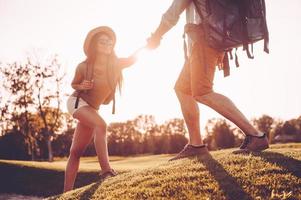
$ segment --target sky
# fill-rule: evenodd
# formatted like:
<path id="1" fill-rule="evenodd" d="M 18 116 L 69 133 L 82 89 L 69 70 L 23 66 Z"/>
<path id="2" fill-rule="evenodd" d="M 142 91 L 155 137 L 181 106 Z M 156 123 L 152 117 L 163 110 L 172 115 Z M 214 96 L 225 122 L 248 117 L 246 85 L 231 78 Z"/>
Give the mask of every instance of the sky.
<path id="1" fill-rule="evenodd" d="M 72 89 L 70 85 L 77 64 L 85 59 L 82 47 L 85 37 L 89 30 L 98 26 L 107 25 L 113 28 L 117 35 L 116 54 L 121 57 L 126 57 L 145 44 L 146 40 L 158 25 L 163 14 L 172 2 L 172 0 L 130 0 L 126 1 L 116 0 L 37 0 L 0 0 L 0 62 L 5 63 L 24 60 L 29 55 L 35 55 L 42 59 L 53 54 L 58 54 L 61 62 L 67 75 L 66 79 L 65 92 L 71 93 Z M 224 78 L 222 72 L 217 70 L 214 85 L 215 91 L 228 96 L 249 119 L 259 117 L 264 114 L 285 120 L 301 116 L 301 61 L 300 54 L 301 38 L 301 27 L 299 21 L 301 17 L 301 0 L 295 0 L 285 1 L 277 0 L 267 1 L 267 19 L 270 35 L 270 54 L 263 53 L 263 43 L 256 44 L 254 50 L 255 60 L 248 59 L 244 52 L 239 52 L 240 67 L 236 68 L 233 62 L 230 77 Z M 137 63 L 124 71 L 124 88 L 121 96 L 117 96 L 116 115 L 111 115 L 111 105 L 101 107 L 99 112 L 107 122 L 122 121 L 132 119 L 141 114 L 150 114 L 155 116 L 156 120 L 160 123 L 173 118 L 182 118 L 180 107 L 173 89 L 174 84 L 181 70 L 184 61 L 182 33 L 185 22 L 185 14 L 183 13 L 177 25 L 163 37 L 160 47 L 153 51 L 146 51 L 141 54 Z M 203 129 L 207 120 L 211 118 L 222 117 L 217 113 L 204 105 L 200 105 L 201 128 Z M 66 105 L 62 109 L 66 111 Z"/>

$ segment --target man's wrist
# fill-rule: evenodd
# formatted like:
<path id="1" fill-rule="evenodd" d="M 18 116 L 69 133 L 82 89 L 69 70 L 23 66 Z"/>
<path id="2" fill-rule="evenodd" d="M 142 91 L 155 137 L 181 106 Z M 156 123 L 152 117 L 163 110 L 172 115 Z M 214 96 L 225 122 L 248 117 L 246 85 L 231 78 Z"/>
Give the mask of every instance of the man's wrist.
<path id="1" fill-rule="evenodd" d="M 162 37 L 161 33 L 160 35 L 157 31 L 153 33 L 151 33 L 151 38 L 157 41 L 161 41 Z"/>
<path id="2" fill-rule="evenodd" d="M 154 33 L 153 32 L 154 37 L 155 37 L 161 40 L 163 36 L 170 28 L 170 26 L 169 26 L 163 21 L 161 21 L 158 27 Z"/>

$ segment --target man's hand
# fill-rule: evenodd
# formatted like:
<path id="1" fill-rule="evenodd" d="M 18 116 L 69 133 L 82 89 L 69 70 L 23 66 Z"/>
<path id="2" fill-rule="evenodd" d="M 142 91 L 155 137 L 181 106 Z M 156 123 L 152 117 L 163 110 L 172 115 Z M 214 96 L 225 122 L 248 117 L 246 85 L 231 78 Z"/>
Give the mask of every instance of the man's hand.
<path id="1" fill-rule="evenodd" d="M 161 37 L 155 36 L 157 35 L 152 34 L 151 37 L 150 36 L 147 40 L 147 48 L 151 49 L 155 49 L 158 48 L 159 44 L 160 46 Z"/>

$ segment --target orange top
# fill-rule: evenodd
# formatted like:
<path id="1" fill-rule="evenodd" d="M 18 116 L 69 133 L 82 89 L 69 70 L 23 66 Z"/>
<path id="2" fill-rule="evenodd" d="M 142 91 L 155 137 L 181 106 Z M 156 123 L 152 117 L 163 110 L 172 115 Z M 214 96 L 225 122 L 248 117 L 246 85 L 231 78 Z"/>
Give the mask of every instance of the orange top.
<path id="1" fill-rule="evenodd" d="M 108 73 L 106 67 L 99 67 L 95 66 L 93 72 L 93 78 L 94 82 L 93 84 L 93 88 L 89 90 L 81 91 L 80 92 L 77 90 L 72 93 L 72 96 L 77 96 L 79 92 L 79 96 L 85 101 L 92 107 L 98 110 L 100 105 L 104 103 L 107 97 L 108 97 L 112 94 L 113 90 L 112 86 L 108 81 L 108 77 L 107 79 Z M 114 72 L 114 84 L 116 84 L 116 82 L 120 76 L 121 74 L 122 69 L 123 69 L 130 66 L 135 63 L 136 59 L 132 55 L 131 57 L 125 58 L 118 58 L 115 67 Z M 72 84 L 80 84 L 85 78 L 87 64 L 84 61 L 77 66 L 74 78 L 73 79 Z"/>

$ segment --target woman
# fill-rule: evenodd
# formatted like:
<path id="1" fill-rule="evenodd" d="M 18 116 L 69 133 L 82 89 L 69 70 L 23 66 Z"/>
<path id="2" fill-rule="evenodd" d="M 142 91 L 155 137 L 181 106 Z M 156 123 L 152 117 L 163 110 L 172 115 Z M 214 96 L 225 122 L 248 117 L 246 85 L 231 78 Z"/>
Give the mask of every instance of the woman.
<path id="1" fill-rule="evenodd" d="M 66 192 L 73 189 L 74 184 L 78 170 L 80 158 L 93 137 L 94 137 L 94 143 L 102 173 L 100 175 L 102 179 L 116 175 L 116 172 L 111 168 L 108 157 L 108 153 L 106 133 L 106 124 L 103 118 L 98 113 L 99 106 L 102 104 L 107 104 L 114 96 L 116 86 L 121 87 L 122 75 L 121 70 L 130 66 L 136 62 L 135 54 L 127 58 L 117 58 L 114 52 L 114 48 L 116 41 L 116 36 L 113 30 L 109 27 L 105 26 L 101 26 L 94 29 L 89 32 L 85 40 L 84 47 L 84 51 L 87 57 L 86 60 L 78 65 L 71 86 L 75 90 L 68 100 L 67 105 L 68 111 L 78 122 L 75 130 L 65 173 L 64 192 Z"/>

